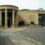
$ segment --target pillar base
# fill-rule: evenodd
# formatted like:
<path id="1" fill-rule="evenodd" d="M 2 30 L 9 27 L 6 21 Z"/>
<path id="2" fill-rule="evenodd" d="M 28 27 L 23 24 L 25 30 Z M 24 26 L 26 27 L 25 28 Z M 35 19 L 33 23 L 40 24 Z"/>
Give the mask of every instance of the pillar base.
<path id="1" fill-rule="evenodd" d="M 12 25 L 12 28 L 14 28 L 14 25 Z"/>
<path id="2" fill-rule="evenodd" d="M 7 26 L 4 27 L 7 28 Z"/>

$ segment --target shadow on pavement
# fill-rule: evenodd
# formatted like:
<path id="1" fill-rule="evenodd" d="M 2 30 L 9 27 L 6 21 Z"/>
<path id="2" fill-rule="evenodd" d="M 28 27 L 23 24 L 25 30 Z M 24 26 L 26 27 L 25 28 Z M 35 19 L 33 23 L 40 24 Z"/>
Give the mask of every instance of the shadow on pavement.
<path id="1" fill-rule="evenodd" d="M 12 42 L 9 38 L 10 37 L 4 36 L 0 36 L 0 45 L 16 45 L 13 43 Z"/>

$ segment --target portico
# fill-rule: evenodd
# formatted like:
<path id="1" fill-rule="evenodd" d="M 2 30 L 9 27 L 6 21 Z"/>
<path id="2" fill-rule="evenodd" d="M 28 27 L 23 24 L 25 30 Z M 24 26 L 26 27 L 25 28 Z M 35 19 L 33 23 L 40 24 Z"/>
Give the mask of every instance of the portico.
<path id="1" fill-rule="evenodd" d="M 16 18 L 15 20 L 16 17 L 15 16 L 17 12 L 18 8 L 14 6 L 1 6 L 0 11 L 0 26 L 7 28 L 11 27 L 15 27 L 15 22 Z"/>

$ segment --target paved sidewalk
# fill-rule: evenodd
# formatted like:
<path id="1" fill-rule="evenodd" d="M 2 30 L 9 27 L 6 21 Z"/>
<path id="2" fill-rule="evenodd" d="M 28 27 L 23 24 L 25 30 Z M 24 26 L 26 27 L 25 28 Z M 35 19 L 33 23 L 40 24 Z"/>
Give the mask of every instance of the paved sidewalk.
<path id="1" fill-rule="evenodd" d="M 14 44 L 15 42 L 15 45 L 41 45 L 41 43 L 39 42 L 34 41 L 36 40 L 32 40 L 28 38 L 27 38 L 24 36 L 18 33 L 16 33 L 16 35 L 12 37 L 9 38 L 11 39 Z"/>
<path id="2" fill-rule="evenodd" d="M 41 45 L 41 43 L 34 40 L 25 36 L 24 36 L 21 34 L 17 32 L 6 32 L 8 33 L 3 32 L 1 33 L 0 34 L 0 43 L 1 41 L 0 45 L 4 45 L 2 44 L 7 45 Z"/>
<path id="3" fill-rule="evenodd" d="M 15 28 L 0 28 L 0 32 L 13 32 L 24 31 L 28 29 L 30 27 L 17 27 Z"/>

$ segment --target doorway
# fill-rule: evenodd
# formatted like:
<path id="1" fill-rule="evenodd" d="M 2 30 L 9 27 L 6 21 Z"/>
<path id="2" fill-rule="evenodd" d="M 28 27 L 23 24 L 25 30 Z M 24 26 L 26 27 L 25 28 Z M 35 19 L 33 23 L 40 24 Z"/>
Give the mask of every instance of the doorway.
<path id="1" fill-rule="evenodd" d="M 29 23 L 32 25 L 36 24 L 32 21 Z"/>
<path id="2" fill-rule="evenodd" d="M 24 21 L 20 21 L 18 24 L 19 27 L 25 26 L 25 22 Z"/>
<path id="3" fill-rule="evenodd" d="M 1 9 L 1 13 L 2 21 L 2 27 L 6 26 L 5 25 L 5 9 Z"/>
<path id="4" fill-rule="evenodd" d="M 7 23 L 8 27 L 11 27 L 12 25 L 12 9 L 8 9 L 7 12 L 7 16 L 8 20 L 7 18 Z"/>
<path id="5" fill-rule="evenodd" d="M 39 25 L 44 26 L 45 26 L 45 14 L 39 14 Z"/>

